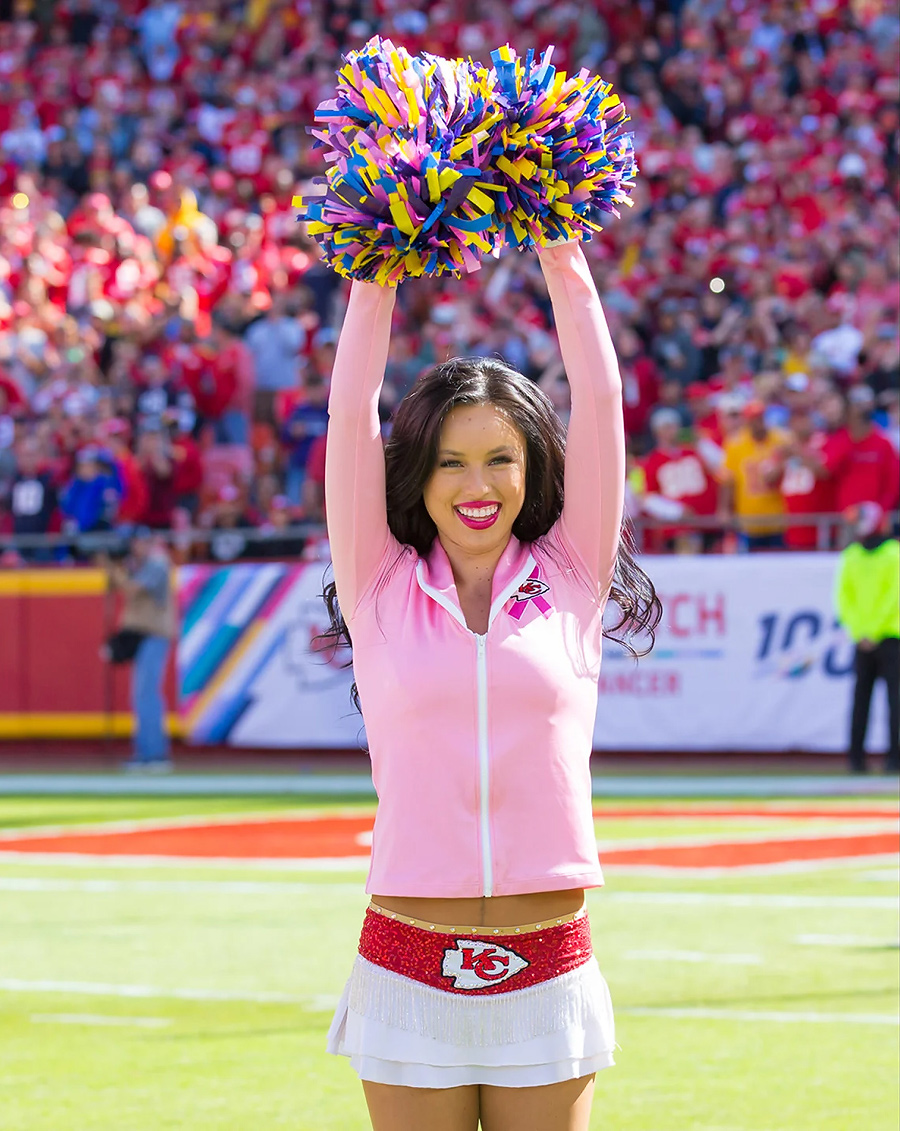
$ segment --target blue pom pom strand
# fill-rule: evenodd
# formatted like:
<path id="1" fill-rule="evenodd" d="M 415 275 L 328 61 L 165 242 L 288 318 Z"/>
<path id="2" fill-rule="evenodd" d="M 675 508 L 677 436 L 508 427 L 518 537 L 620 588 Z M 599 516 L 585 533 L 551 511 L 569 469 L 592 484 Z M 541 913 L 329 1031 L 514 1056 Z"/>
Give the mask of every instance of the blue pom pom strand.
<path id="1" fill-rule="evenodd" d="M 602 228 L 607 213 L 619 216 L 619 205 L 632 205 L 630 197 L 637 171 L 632 134 L 624 128 L 630 117 L 609 84 L 583 70 L 571 78 L 551 65 L 551 47 L 536 60 L 531 50 L 521 59 L 508 45 L 491 53 L 497 77 L 496 97 L 504 111 L 505 122 L 492 147 L 490 163 L 503 190 L 498 200 L 497 221 L 506 245 L 520 249 L 561 239 L 588 238 Z"/>

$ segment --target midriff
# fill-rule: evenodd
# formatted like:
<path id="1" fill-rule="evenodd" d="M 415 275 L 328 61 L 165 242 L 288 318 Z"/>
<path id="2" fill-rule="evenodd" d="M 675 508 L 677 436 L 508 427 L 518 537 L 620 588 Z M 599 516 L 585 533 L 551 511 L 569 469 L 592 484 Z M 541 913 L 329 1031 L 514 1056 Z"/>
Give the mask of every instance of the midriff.
<path id="1" fill-rule="evenodd" d="M 394 897 L 373 894 L 370 900 L 381 908 L 413 918 L 444 924 L 469 923 L 475 926 L 514 926 L 558 917 L 576 912 L 584 905 L 584 889 L 567 889 L 562 891 L 542 892 L 484 898 L 440 898 Z"/>

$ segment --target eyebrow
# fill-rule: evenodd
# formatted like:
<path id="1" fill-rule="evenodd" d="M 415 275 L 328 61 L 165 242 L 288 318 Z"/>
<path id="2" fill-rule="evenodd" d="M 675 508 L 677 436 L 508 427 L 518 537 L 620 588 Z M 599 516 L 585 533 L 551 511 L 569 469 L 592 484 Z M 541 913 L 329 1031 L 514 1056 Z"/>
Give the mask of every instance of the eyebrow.
<path id="1" fill-rule="evenodd" d="M 508 446 L 504 445 L 495 448 L 486 453 L 489 456 L 504 453 L 512 453 L 513 449 Z M 440 449 L 438 454 L 443 455 L 464 456 L 466 453 L 448 449 Z"/>

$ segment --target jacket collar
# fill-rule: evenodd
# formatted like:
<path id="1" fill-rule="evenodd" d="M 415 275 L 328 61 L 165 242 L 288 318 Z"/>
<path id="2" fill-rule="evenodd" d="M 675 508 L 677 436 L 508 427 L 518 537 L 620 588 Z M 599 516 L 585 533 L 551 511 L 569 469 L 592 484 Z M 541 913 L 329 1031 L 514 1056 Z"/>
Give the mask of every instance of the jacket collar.
<path id="1" fill-rule="evenodd" d="M 416 567 L 416 580 L 421 590 L 443 607 L 468 631 L 464 615 L 461 609 L 449 559 L 439 539 L 435 538 L 434 544 L 427 557 L 418 559 Z M 489 618 L 489 627 L 504 604 L 530 575 L 536 564 L 529 544 L 522 544 L 512 535 L 499 560 L 492 579 L 492 600 Z"/>

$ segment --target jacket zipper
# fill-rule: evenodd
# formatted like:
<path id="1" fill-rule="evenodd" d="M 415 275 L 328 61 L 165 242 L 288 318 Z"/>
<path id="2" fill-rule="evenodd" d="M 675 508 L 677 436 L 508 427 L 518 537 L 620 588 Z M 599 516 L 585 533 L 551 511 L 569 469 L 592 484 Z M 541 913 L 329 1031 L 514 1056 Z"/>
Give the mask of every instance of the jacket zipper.
<path id="1" fill-rule="evenodd" d="M 486 649 L 486 635 L 475 634 L 477 645 L 477 676 L 478 736 L 480 800 L 480 826 L 482 850 L 483 893 L 486 898 L 492 896 L 493 882 L 493 866 L 489 819 L 489 793 L 490 783 L 488 753 L 487 676 Z"/>

